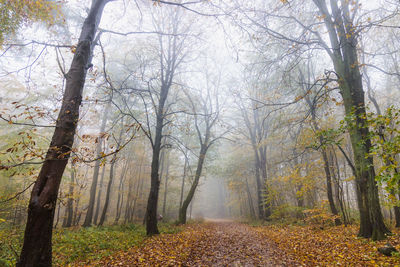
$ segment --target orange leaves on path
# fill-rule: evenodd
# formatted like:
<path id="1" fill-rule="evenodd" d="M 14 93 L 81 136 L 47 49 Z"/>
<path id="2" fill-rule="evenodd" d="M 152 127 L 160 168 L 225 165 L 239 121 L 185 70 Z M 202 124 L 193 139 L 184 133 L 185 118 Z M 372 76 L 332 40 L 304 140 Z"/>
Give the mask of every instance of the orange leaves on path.
<path id="1" fill-rule="evenodd" d="M 358 226 L 353 226 L 343 227 L 345 226 L 332 227 L 325 229 L 321 229 L 310 226 L 288 226 L 284 227 L 278 226 L 269 226 L 267 227 L 257 227 L 254 229 L 264 236 L 264 238 L 273 241 L 281 249 L 294 257 L 303 266 L 400 266 L 400 257 L 396 256 L 388 257 L 381 254 L 377 251 L 377 247 L 382 247 L 385 243 L 389 242 L 399 250 L 400 246 L 400 234 L 398 230 L 386 240 L 376 242 L 363 238 L 357 238 L 357 230 Z"/>
<path id="2" fill-rule="evenodd" d="M 182 232 L 175 234 L 167 234 L 156 236 L 149 238 L 139 247 L 135 247 L 128 251 L 115 254 L 100 261 L 91 263 L 90 266 L 271 266 L 292 265 L 293 261 L 290 261 L 283 251 L 275 251 L 274 246 L 269 244 L 267 240 L 262 235 L 249 226 L 236 223 L 207 223 L 203 224 L 186 226 Z"/>
<path id="3" fill-rule="evenodd" d="M 388 257 L 377 252 L 377 248 L 382 246 L 388 241 L 399 250 L 400 246 L 400 232 L 396 230 L 394 235 L 383 241 L 375 242 L 362 238 L 357 237 L 357 226 L 351 226 L 347 227 L 341 226 L 323 229 L 313 226 L 267 226 L 253 227 L 243 224 L 228 222 L 207 223 L 183 226 L 183 231 L 175 234 L 164 234 L 148 238 L 139 246 L 124 252 L 120 252 L 96 262 L 91 262 L 88 266 L 400 266 L 400 255 Z"/>

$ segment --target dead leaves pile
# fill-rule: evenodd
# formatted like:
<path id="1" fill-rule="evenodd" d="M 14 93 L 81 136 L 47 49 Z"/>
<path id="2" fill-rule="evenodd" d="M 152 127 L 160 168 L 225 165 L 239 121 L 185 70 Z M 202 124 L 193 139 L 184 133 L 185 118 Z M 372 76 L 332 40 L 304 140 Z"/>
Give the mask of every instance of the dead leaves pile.
<path id="1" fill-rule="evenodd" d="M 343 227 L 345 226 L 332 227 L 325 229 L 321 229 L 310 226 L 288 226 L 284 227 L 278 226 L 269 226 L 265 227 L 256 227 L 255 229 L 266 238 L 274 242 L 278 248 L 293 256 L 300 263 L 304 266 L 400 266 L 400 257 L 396 256 L 388 257 L 381 254 L 377 251 L 377 247 L 382 247 L 385 243 L 389 242 L 400 251 L 400 234 L 399 230 L 394 231 L 392 236 L 385 240 L 376 242 L 363 238 L 357 238 L 357 226 L 353 226 Z"/>

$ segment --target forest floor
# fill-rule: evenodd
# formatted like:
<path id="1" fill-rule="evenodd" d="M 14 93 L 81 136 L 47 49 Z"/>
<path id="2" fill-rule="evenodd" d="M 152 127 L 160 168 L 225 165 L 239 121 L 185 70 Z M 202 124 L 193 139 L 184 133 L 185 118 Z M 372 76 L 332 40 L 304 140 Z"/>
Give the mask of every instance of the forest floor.
<path id="1" fill-rule="evenodd" d="M 184 230 L 175 234 L 164 234 L 147 239 L 142 245 L 95 262 L 88 263 L 84 266 L 194 266 L 286 266 L 297 265 L 295 260 L 278 247 L 255 228 L 251 226 L 243 224 L 225 221 L 226 222 L 210 222 L 185 226 Z"/>
<path id="2" fill-rule="evenodd" d="M 399 230 L 394 231 L 392 236 L 385 240 L 377 242 L 357 237 L 357 226 L 320 227 L 314 226 L 253 226 L 232 222 L 209 222 L 200 224 L 193 224 L 184 226 L 182 231 L 178 233 L 158 235 L 147 239 L 140 245 L 129 250 L 120 252 L 100 260 L 82 264 L 86 266 L 400 266 L 400 258 L 399 254 L 388 257 L 377 252 L 377 248 L 389 242 L 398 249 L 400 245 L 400 234 Z"/>
<path id="3" fill-rule="evenodd" d="M 202 223 L 192 223 L 182 226 L 176 226 L 172 224 L 160 223 L 159 228 L 162 234 L 148 238 L 145 234 L 145 227 L 137 224 L 82 228 L 56 229 L 53 235 L 53 254 L 54 266 L 235 266 L 396 266 L 400 266 L 400 253 L 396 253 L 390 257 L 380 254 L 376 249 L 389 242 L 400 251 L 400 229 L 393 230 L 392 234 L 385 240 L 375 242 L 371 240 L 357 237 L 358 225 L 344 226 L 309 225 L 285 225 L 279 224 L 259 225 L 259 221 L 252 225 L 224 220 L 215 220 Z M 16 257 L 22 243 L 23 228 L 0 228 L 0 266 L 15 266 Z"/>

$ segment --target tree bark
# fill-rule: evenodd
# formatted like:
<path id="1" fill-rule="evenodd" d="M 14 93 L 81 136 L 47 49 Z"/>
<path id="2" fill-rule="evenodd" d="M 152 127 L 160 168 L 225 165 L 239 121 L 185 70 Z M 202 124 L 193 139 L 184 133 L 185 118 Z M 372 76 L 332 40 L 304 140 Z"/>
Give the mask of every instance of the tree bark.
<path id="1" fill-rule="evenodd" d="M 31 193 L 28 210 L 28 217 L 25 230 L 24 241 L 17 267 L 48 267 L 52 265 L 52 247 L 51 243 L 52 235 L 52 226 L 54 218 L 54 214 L 59 186 L 70 155 L 76 129 L 79 117 L 79 108 L 82 98 L 82 93 L 85 82 L 88 64 L 90 60 L 94 45 L 93 40 L 94 40 L 104 7 L 107 2 L 106 0 L 93 1 L 88 16 L 84 22 L 81 33 L 71 65 L 70 71 L 66 74 L 66 85 L 59 115 L 57 121 L 55 130 L 43 165 Z"/>
<path id="2" fill-rule="evenodd" d="M 151 186 L 149 195 L 148 200 L 146 212 L 146 231 L 147 235 L 160 234 L 157 226 L 157 212 L 159 189 L 160 184 L 159 173 L 159 163 L 161 148 L 161 144 L 163 124 L 163 106 L 165 105 L 160 103 L 159 106 L 157 120 L 155 140 L 153 148 L 153 153 L 151 167 Z M 165 103 L 166 96 L 165 94 L 164 103 Z M 162 98 L 160 96 L 160 102 Z"/>

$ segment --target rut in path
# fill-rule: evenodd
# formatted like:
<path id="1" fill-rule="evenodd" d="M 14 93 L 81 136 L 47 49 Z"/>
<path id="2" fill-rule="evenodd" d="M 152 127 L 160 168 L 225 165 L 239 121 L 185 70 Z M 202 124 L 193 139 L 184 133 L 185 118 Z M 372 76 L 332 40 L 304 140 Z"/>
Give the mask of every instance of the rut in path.
<path id="1" fill-rule="evenodd" d="M 294 264 L 280 251 L 276 250 L 274 244 L 272 244 L 251 227 L 243 224 L 230 222 L 213 222 L 186 226 L 184 230 L 177 234 L 168 234 L 155 236 L 146 240 L 144 244 L 125 252 L 121 252 L 95 263 L 90 264 L 90 266 L 202 266 L 288 266 Z"/>

